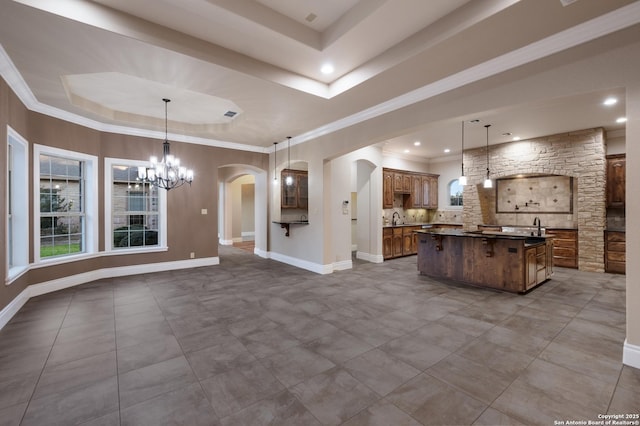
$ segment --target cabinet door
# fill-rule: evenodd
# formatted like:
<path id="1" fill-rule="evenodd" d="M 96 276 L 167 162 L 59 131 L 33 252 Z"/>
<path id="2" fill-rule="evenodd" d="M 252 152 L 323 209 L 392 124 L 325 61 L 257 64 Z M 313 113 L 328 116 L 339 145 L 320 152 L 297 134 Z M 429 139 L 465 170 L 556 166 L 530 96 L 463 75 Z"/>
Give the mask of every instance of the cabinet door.
<path id="1" fill-rule="evenodd" d="M 411 208 L 423 208 L 422 199 L 422 176 L 412 176 L 412 180 L 411 203 Z"/>
<path id="2" fill-rule="evenodd" d="M 293 171 L 289 170 L 283 170 L 281 176 L 281 180 L 282 184 L 281 189 L 281 208 L 298 208 L 298 184 L 296 176 Z M 291 176 L 291 184 L 287 184 L 287 178 Z"/>
<path id="3" fill-rule="evenodd" d="M 393 188 L 394 192 L 402 193 L 403 189 L 403 179 L 404 175 L 397 172 L 393 174 L 393 183 L 394 181 Z"/>
<path id="4" fill-rule="evenodd" d="M 398 257 L 403 255 L 403 243 L 402 228 L 393 228 L 392 245 L 392 253 L 393 257 Z"/>
<path id="5" fill-rule="evenodd" d="M 412 176 L 410 175 L 403 175 L 402 178 L 402 192 L 405 193 L 411 193 L 412 187 Z"/>
<path id="6" fill-rule="evenodd" d="M 422 204 L 424 208 L 431 209 L 436 209 L 438 206 L 438 178 L 435 176 L 422 176 Z"/>
<path id="7" fill-rule="evenodd" d="M 297 182 L 298 190 L 297 194 L 298 198 L 297 203 L 298 208 L 304 209 L 308 209 L 308 177 L 307 173 L 298 173 L 297 178 Z"/>
<path id="8" fill-rule="evenodd" d="M 422 179 L 422 207 L 427 208 L 429 208 L 430 192 L 431 194 L 430 177 L 428 176 L 423 176 Z"/>
<path id="9" fill-rule="evenodd" d="M 553 245 L 553 240 L 549 239 L 546 243 L 546 278 L 550 278 L 553 274 L 553 270 L 554 254 L 553 248 L 554 244 Z"/>
<path id="10" fill-rule="evenodd" d="M 430 182 L 430 197 L 429 204 L 430 208 L 435 209 L 439 208 L 438 207 L 438 178 L 436 177 L 431 177 Z"/>
<path id="11" fill-rule="evenodd" d="M 406 231 L 403 235 L 403 255 L 408 255 L 413 254 L 413 238 L 412 233 L 406 233 Z"/>
<path id="12" fill-rule="evenodd" d="M 385 234 L 383 230 L 383 258 L 386 259 L 393 257 L 392 240 L 392 235 L 391 233 Z"/>
<path id="13" fill-rule="evenodd" d="M 536 252 L 535 248 L 525 250 L 525 265 L 526 263 L 525 272 L 525 290 L 529 289 L 536 285 L 537 275 L 537 259 Z"/>
<path id="14" fill-rule="evenodd" d="M 383 171 L 383 209 L 393 208 L 394 195 L 393 186 L 393 172 Z"/>
<path id="15" fill-rule="evenodd" d="M 609 156 L 607 160 L 607 207 L 614 208 L 625 208 L 626 175 L 626 158 L 623 156 Z"/>

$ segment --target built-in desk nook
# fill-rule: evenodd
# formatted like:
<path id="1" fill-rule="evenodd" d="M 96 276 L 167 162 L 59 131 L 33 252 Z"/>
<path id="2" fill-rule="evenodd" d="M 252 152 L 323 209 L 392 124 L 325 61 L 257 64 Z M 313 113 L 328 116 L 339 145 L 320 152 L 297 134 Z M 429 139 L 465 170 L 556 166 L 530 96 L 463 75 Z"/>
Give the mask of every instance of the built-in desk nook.
<path id="1" fill-rule="evenodd" d="M 477 286 L 488 287 L 511 292 L 523 293 L 549 279 L 553 272 L 553 239 L 542 236 L 531 236 L 489 231 L 466 232 L 454 229 L 443 229 L 439 230 L 417 230 L 418 252 L 417 262 L 419 272 L 424 275 L 437 278 L 444 278 Z"/>

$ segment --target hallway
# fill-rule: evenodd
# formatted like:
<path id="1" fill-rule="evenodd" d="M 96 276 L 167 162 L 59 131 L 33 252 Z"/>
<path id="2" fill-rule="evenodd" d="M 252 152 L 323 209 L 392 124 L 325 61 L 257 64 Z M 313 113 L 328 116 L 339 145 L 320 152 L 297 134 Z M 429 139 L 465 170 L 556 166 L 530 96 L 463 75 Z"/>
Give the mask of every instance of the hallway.
<path id="1" fill-rule="evenodd" d="M 599 415 L 640 413 L 640 371 L 621 364 L 625 327 L 625 277 L 558 268 L 552 280 L 522 296 L 438 282 L 417 274 L 414 256 L 380 263 L 354 262 L 354 269 L 323 276 L 255 256 L 237 248 L 221 246 L 219 266 L 108 279 L 31 299 L 0 333 L 0 425 L 119 425 L 287 425 L 554 424 L 554 420 L 600 420 Z"/>

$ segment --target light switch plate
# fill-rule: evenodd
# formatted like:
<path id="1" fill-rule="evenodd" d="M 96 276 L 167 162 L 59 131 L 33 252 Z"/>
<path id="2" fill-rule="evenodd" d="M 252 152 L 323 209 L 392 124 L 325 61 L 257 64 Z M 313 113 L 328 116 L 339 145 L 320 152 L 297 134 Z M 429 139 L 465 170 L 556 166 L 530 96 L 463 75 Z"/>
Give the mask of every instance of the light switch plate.
<path id="1" fill-rule="evenodd" d="M 202 215 L 206 215 L 208 214 L 208 210 L 206 209 L 201 209 L 201 213 Z"/>

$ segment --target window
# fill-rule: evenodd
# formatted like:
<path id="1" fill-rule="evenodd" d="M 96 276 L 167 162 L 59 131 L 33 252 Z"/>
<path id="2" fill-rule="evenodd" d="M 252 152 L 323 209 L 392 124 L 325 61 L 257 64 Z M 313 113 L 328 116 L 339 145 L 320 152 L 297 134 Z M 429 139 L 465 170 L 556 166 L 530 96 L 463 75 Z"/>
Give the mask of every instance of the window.
<path id="1" fill-rule="evenodd" d="M 449 206 L 463 206 L 463 187 L 459 183 L 458 179 L 454 179 L 456 180 L 451 181 L 449 185 L 449 193 L 450 199 Z"/>
<path id="2" fill-rule="evenodd" d="M 23 213 L 28 211 L 28 191 L 24 190 L 28 187 L 28 143 L 16 132 L 8 126 L 7 141 L 7 262 L 7 283 L 11 282 L 27 269 L 29 262 L 28 258 L 29 242 L 29 215 Z"/>
<path id="3" fill-rule="evenodd" d="M 105 159 L 105 178 L 106 186 L 105 195 L 106 217 L 107 227 L 106 231 L 107 239 L 105 246 L 106 250 L 114 252 L 123 252 L 129 250 L 148 250 L 166 249 L 165 237 L 166 233 L 166 225 L 165 214 L 166 210 L 165 191 L 160 191 L 156 187 L 140 182 L 137 176 L 139 166 L 144 163 L 131 160 Z"/>
<path id="4" fill-rule="evenodd" d="M 96 157 L 64 150 L 36 145 L 34 149 L 35 175 L 36 216 L 34 222 L 38 237 L 35 246 L 35 256 L 37 260 L 42 260 L 66 258 L 97 252 L 97 192 Z"/>

